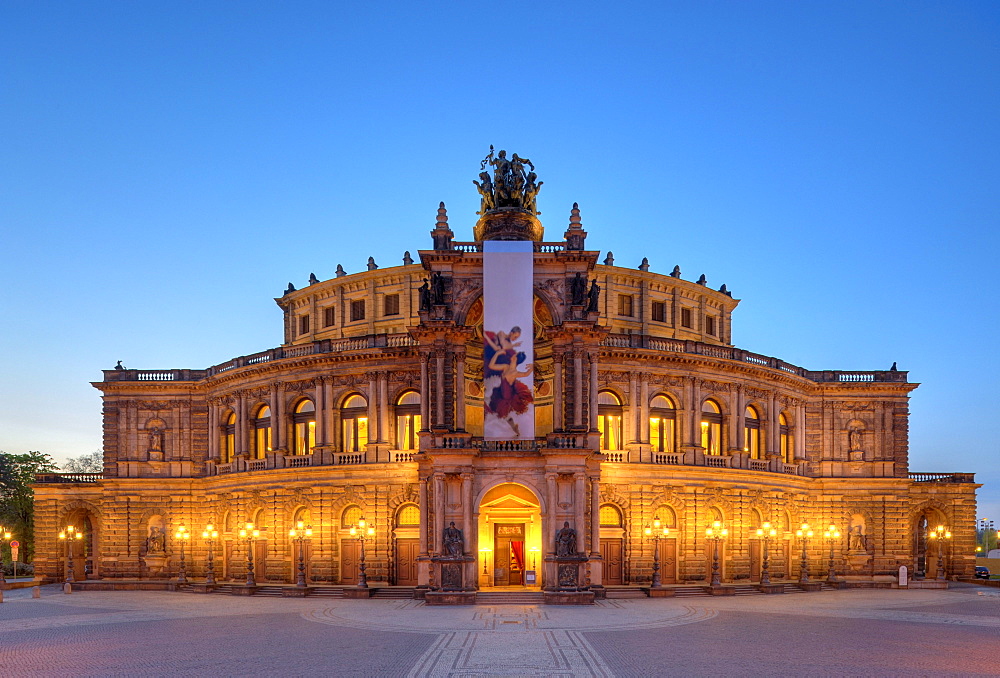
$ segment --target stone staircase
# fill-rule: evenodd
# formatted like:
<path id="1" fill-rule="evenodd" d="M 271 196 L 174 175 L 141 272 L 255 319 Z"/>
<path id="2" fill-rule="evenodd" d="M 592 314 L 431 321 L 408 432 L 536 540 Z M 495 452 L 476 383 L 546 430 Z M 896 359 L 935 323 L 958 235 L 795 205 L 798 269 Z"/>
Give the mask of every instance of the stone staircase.
<path id="1" fill-rule="evenodd" d="M 647 598 L 647 594 L 641 588 L 628 586 L 606 586 L 606 598 L 611 599 L 632 599 Z"/>
<path id="2" fill-rule="evenodd" d="M 375 589 L 371 597 L 374 599 L 413 599 L 414 595 L 415 587 L 399 586 L 385 587 Z"/>
<path id="3" fill-rule="evenodd" d="M 543 593 L 539 591 L 478 591 L 476 597 L 476 603 L 490 605 L 540 605 L 544 603 Z"/>

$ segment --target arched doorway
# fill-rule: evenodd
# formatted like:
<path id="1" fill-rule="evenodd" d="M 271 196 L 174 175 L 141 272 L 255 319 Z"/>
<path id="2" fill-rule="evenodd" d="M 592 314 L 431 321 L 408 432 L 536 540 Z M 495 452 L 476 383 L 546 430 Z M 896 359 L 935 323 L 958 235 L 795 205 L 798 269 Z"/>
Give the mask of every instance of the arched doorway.
<path id="1" fill-rule="evenodd" d="M 942 559 L 947 571 L 947 552 L 944 548 L 940 548 L 936 540 L 929 536 L 938 526 L 948 527 L 949 523 L 944 513 L 936 508 L 928 507 L 919 512 L 914 518 L 912 532 L 912 545 L 914 557 L 913 572 L 913 577 L 917 579 L 927 578 L 932 579 L 937 576 L 938 558 L 939 549 L 942 554 Z"/>
<path id="2" fill-rule="evenodd" d="M 478 571 L 480 588 L 495 587 L 539 587 L 541 583 L 541 567 L 543 563 L 541 506 L 539 500 L 533 491 L 524 485 L 513 483 L 503 483 L 492 488 L 483 495 L 479 505 L 479 557 L 481 562 Z"/>
<path id="3" fill-rule="evenodd" d="M 70 538 L 73 544 L 69 544 L 69 539 L 61 539 L 59 544 L 62 575 L 64 580 L 69 573 L 70 551 L 72 554 L 73 576 L 75 580 L 93 579 L 100 578 L 97 571 L 96 546 L 98 542 L 95 528 L 97 520 L 92 519 L 91 513 L 85 509 L 75 509 L 65 514 L 60 525 L 60 533 L 83 534 L 78 538 Z M 74 528 L 71 532 L 68 527 Z"/>

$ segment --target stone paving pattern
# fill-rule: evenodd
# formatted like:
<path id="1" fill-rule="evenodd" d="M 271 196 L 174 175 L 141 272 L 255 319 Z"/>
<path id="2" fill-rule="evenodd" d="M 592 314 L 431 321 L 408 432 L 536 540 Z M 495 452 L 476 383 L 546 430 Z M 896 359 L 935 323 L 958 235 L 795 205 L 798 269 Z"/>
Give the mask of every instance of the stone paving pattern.
<path id="1" fill-rule="evenodd" d="M 498 676 L 660 676 L 664 675 L 935 676 L 1000 675 L 1000 592 L 960 584 L 947 591 L 852 590 L 806 594 L 725 598 L 607 600 L 593 607 L 487 605 L 464 607 L 428 607 L 419 601 L 392 600 L 290 599 L 159 592 L 77 592 L 65 596 L 58 587 L 43 587 L 42 599 L 32 599 L 30 590 L 7 591 L 0 607 L 0 676 L 424 676 L 458 678 Z"/>

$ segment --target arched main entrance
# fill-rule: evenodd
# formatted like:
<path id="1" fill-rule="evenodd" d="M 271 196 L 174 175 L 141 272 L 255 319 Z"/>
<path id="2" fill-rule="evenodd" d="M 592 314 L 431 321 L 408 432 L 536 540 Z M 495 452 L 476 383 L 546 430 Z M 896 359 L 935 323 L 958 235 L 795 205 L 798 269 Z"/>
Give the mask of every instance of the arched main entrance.
<path id="1" fill-rule="evenodd" d="M 479 504 L 479 564 L 478 575 L 480 588 L 497 587 L 537 587 L 541 586 L 542 546 L 542 526 L 540 502 L 534 492 L 526 486 L 515 483 L 503 483 L 488 490 Z"/>

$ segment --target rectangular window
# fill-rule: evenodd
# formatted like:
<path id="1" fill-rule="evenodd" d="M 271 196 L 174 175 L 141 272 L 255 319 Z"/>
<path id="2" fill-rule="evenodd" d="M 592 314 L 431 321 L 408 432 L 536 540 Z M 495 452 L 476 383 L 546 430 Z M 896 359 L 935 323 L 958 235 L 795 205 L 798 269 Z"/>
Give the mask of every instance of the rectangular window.
<path id="1" fill-rule="evenodd" d="M 693 328 L 692 311 L 693 310 L 685 308 L 681 310 L 681 326 L 687 328 Z"/>
<path id="2" fill-rule="evenodd" d="M 652 320 L 658 322 L 666 322 L 666 302 L 653 301 L 652 304 Z"/>
<path id="3" fill-rule="evenodd" d="M 324 327 L 330 327 L 335 325 L 335 308 L 332 306 L 324 309 Z"/>
<path id="4" fill-rule="evenodd" d="M 716 318 L 711 316 L 706 316 L 705 321 L 705 330 L 707 334 L 715 336 L 717 334 L 716 329 Z"/>
<path id="5" fill-rule="evenodd" d="M 630 295 L 619 295 L 619 315 L 633 317 L 633 297 Z"/>
<path id="6" fill-rule="evenodd" d="M 384 316 L 399 315 L 399 294 L 392 294 L 384 296 Z"/>
<path id="7" fill-rule="evenodd" d="M 365 304 L 364 300 L 351 301 L 351 321 L 365 320 Z"/>
<path id="8" fill-rule="evenodd" d="M 307 314 L 299 317 L 299 333 L 300 335 L 309 333 L 310 329 L 310 318 Z"/>

